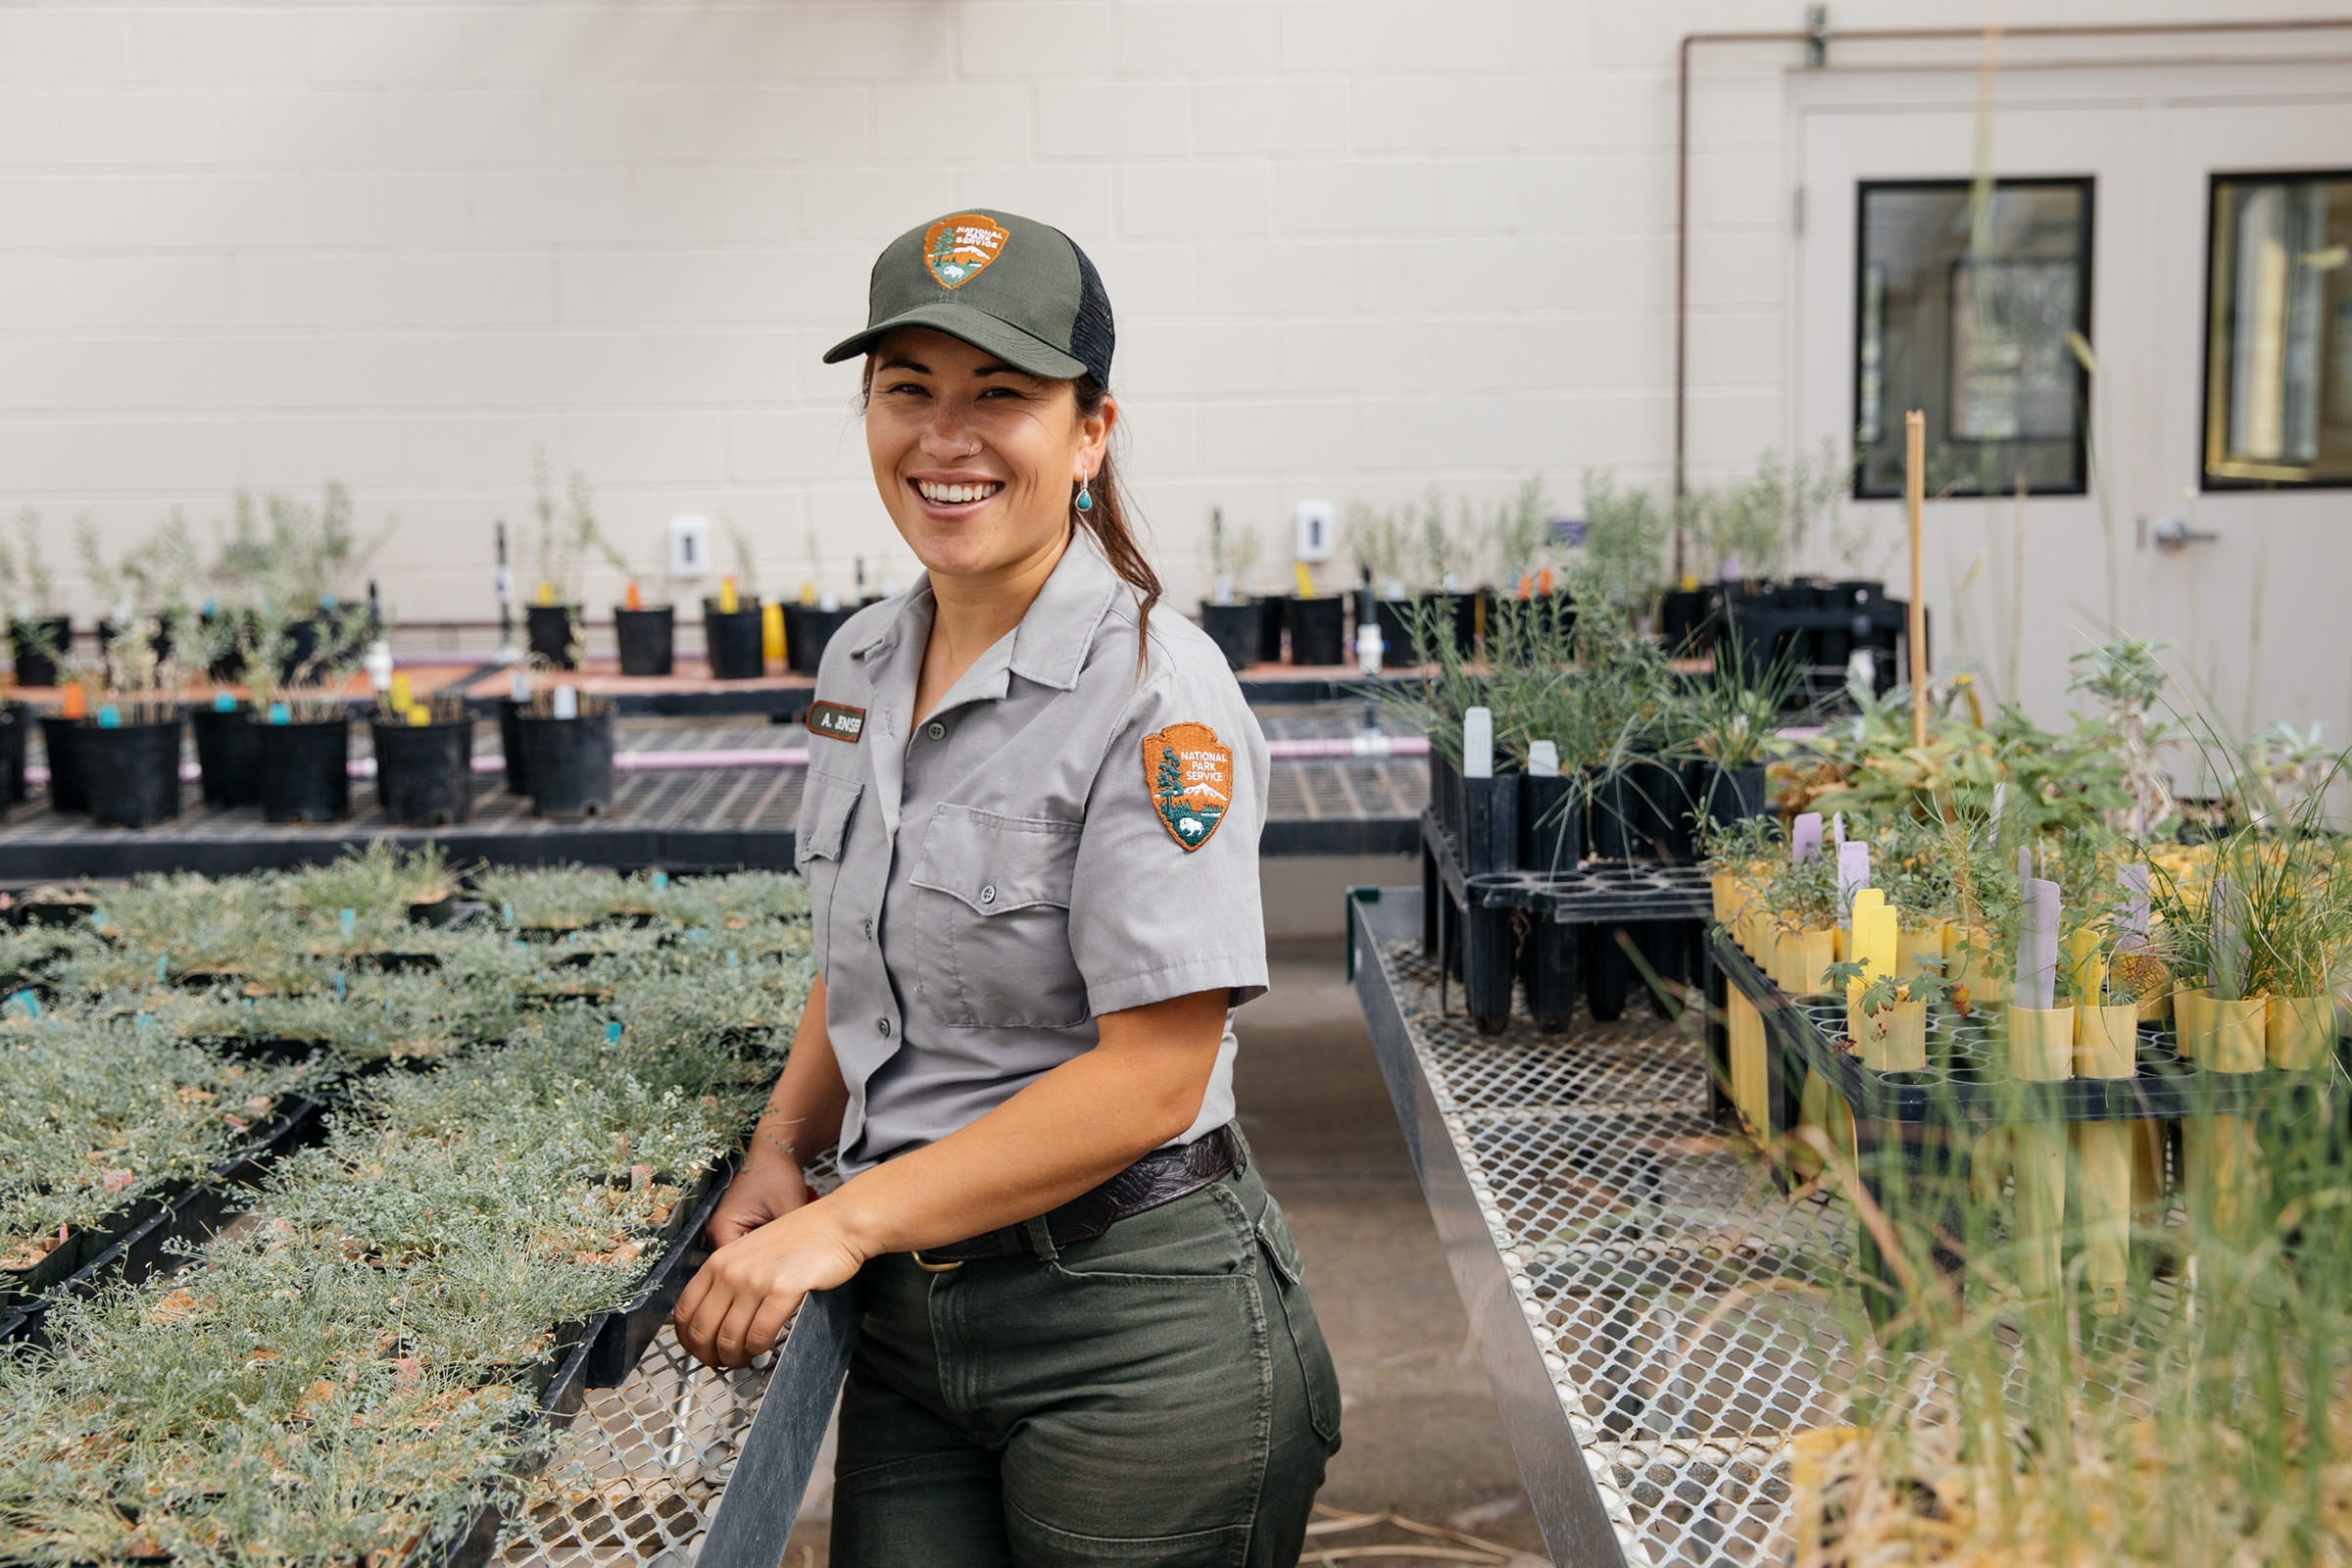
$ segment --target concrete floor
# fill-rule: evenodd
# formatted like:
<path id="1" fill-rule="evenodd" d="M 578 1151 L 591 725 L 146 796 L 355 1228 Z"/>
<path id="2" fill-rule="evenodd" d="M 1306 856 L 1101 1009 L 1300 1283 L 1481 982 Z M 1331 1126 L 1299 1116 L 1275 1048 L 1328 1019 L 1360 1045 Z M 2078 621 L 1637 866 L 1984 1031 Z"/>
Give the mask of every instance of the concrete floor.
<path id="1" fill-rule="evenodd" d="M 1344 1443 L 1319 1500 L 1350 1514 L 1388 1510 L 1418 1523 L 1460 1531 L 1526 1554 L 1517 1563 L 1543 1562 L 1542 1544 L 1354 999 L 1344 973 L 1338 923 L 1340 889 L 1351 883 L 1399 885 L 1414 879 L 1410 859 L 1267 861 L 1267 916 L 1273 939 L 1271 990 L 1237 1013 L 1239 1113 L 1269 1186 L 1289 1215 L 1344 1389 Z M 1429 1539 L 1392 1527 L 1331 1530 L 1312 1539 L 1307 1563 L 1360 1546 L 1401 1547 Z M 794 1538 L 784 1568 L 816 1568 L 827 1561 L 821 1487 Z M 1447 1559 L 1383 1554 L 1381 1560 L 1410 1568 Z"/>

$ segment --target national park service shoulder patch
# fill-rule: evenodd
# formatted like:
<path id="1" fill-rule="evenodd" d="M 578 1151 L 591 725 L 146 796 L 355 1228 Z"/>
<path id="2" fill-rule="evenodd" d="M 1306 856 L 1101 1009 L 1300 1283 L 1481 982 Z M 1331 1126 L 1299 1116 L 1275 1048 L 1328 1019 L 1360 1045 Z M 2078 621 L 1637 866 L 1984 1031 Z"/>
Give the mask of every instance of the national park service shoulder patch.
<path id="1" fill-rule="evenodd" d="M 929 226 L 924 237 L 924 259 L 930 270 L 943 287 L 953 290 L 972 278 L 998 258 L 1010 236 L 1008 232 L 983 214 L 967 213 L 945 218 Z"/>
<path id="2" fill-rule="evenodd" d="M 1190 721 L 1170 725 L 1144 738 L 1142 751 L 1147 784 L 1154 809 L 1173 840 L 1188 853 L 1199 849 L 1212 837 L 1232 803 L 1234 773 L 1232 752 L 1208 725 Z"/>

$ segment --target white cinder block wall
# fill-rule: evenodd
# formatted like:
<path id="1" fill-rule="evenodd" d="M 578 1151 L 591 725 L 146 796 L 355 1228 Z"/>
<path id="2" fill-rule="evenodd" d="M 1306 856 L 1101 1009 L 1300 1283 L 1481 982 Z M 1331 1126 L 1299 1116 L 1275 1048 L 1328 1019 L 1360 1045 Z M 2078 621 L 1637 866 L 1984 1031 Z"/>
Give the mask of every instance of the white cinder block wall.
<path id="1" fill-rule="evenodd" d="M 1203 587 L 1207 508 L 1265 530 L 1271 577 L 1300 498 L 1500 497 L 1533 472 L 1568 514 L 1588 466 L 1663 486 L 1671 469 L 1675 43 L 1690 28 L 1796 27 L 1802 7 L 1734 0 L 848 0 L 844 3 L 216 3 L 0 0 L 0 507 L 39 506 L 62 557 L 78 514 L 124 540 L 176 505 L 207 525 L 236 485 L 314 492 L 330 475 L 354 487 L 364 519 L 400 518 L 375 569 L 394 608 L 414 620 L 490 614 L 490 520 L 525 521 L 533 450 L 592 477 L 608 527 L 643 555 L 672 513 L 725 514 L 756 538 L 763 588 L 848 587 L 852 558 L 907 576 L 865 471 L 850 367 L 819 367 L 821 347 L 861 320 L 866 266 L 892 234 L 947 209 L 1000 205 L 1065 226 L 1097 258 L 1117 307 L 1129 468 L 1178 599 Z M 1790 402 L 1792 49 L 1707 52 L 1692 109 L 1690 462 L 1702 479 L 1805 434 Z M 2209 16 L 2189 0 L 2035 0 L 2010 22 Z M 1975 24 L 1925 0 L 1843 0 L 1834 26 Z M 607 604 L 616 581 L 597 566 L 587 598 Z"/>

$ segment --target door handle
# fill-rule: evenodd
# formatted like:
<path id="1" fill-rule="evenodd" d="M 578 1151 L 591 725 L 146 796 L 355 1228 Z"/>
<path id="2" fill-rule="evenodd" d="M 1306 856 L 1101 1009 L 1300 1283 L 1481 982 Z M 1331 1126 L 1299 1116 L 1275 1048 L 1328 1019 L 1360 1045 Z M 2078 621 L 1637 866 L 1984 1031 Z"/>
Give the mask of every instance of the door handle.
<path id="1" fill-rule="evenodd" d="M 2174 516 L 2165 518 L 2157 524 L 2152 533 L 2153 541 L 2159 549 L 2169 552 L 2177 552 L 2192 544 L 2217 542 L 2220 536 L 2217 532 L 2191 529 L 2183 518 Z"/>

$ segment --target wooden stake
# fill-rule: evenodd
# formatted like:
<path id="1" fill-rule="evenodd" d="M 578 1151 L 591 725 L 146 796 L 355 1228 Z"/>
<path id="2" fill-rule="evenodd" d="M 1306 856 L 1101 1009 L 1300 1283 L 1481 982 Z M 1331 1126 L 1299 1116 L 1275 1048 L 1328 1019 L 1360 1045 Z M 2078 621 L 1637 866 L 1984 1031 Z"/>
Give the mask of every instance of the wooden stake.
<path id="1" fill-rule="evenodd" d="M 1923 411 L 1911 410 L 1905 416 L 1906 447 L 1905 480 L 1910 568 L 1909 601 L 1907 617 L 1913 740 L 1915 747 L 1925 747 L 1927 737 L 1928 679 L 1925 635 L 1923 529 L 1924 525 L 1925 447 Z"/>

